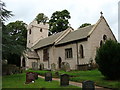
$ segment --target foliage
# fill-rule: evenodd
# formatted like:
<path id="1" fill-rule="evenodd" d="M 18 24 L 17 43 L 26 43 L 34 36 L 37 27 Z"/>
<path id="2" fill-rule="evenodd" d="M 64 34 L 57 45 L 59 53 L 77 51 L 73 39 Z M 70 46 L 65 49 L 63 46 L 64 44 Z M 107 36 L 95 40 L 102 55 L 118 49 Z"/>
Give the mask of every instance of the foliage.
<path id="1" fill-rule="evenodd" d="M 43 14 L 45 13 L 40 13 L 35 17 L 37 18 L 35 18 L 39 25 L 40 22 L 45 23 L 46 23 L 46 22 L 48 19 L 48 17 Z"/>
<path id="2" fill-rule="evenodd" d="M 79 28 L 81 28 L 91 25 L 90 23 L 86 23 L 82 24 Z"/>
<path id="3" fill-rule="evenodd" d="M 120 44 L 114 41 L 110 40 L 108 40 L 108 42 L 107 40 L 105 44 L 104 44 L 98 49 L 96 57 L 96 63 L 98 64 L 100 72 L 107 78 L 110 79 L 120 79 Z"/>
<path id="4" fill-rule="evenodd" d="M 51 32 L 53 33 L 51 34 L 60 32 L 68 28 L 69 27 L 69 23 L 68 19 L 72 18 L 70 17 L 70 13 L 66 10 L 61 10 L 63 11 L 57 11 L 53 13 L 49 21 L 49 23 L 50 27 L 49 27 Z"/>
<path id="5" fill-rule="evenodd" d="M 3 33 L 2 38 L 2 42 L 3 40 L 2 47 L 3 51 L 2 49 L 2 55 L 3 55 L 2 59 L 7 59 L 9 64 L 16 64 L 16 62 L 18 66 L 20 63 L 20 56 L 23 51 L 25 48 L 26 47 L 27 33 L 26 26 L 25 28 L 26 24 L 22 21 L 15 21 L 17 22 L 12 22 L 5 26 L 3 23 L 3 26 L 2 35 Z"/>
<path id="6" fill-rule="evenodd" d="M 0 3 L 1 5 L 1 20 L 2 22 L 8 20 L 9 16 L 10 17 L 14 15 L 10 13 L 13 11 L 7 11 L 9 10 L 5 9 L 6 6 L 4 2 L 2 2 Z"/>

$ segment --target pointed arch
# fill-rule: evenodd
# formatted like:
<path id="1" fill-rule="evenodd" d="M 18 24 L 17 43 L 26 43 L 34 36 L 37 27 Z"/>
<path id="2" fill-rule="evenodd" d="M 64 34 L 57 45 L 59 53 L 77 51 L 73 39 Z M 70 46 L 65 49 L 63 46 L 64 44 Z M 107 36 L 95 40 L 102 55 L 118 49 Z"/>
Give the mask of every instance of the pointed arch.
<path id="1" fill-rule="evenodd" d="M 107 36 L 105 35 L 103 35 L 103 40 L 106 41 L 107 40 Z"/>
<path id="2" fill-rule="evenodd" d="M 84 52 L 83 45 L 80 45 L 80 58 L 84 58 Z"/>
<path id="3" fill-rule="evenodd" d="M 101 39 L 100 44 L 100 48 L 103 44 L 103 41 Z"/>

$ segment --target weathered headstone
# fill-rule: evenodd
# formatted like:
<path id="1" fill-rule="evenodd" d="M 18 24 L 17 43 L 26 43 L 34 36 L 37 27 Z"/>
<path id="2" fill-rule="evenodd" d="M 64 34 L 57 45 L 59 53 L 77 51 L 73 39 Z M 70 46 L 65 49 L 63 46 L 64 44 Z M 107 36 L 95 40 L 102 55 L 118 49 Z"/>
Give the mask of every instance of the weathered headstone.
<path id="1" fill-rule="evenodd" d="M 68 74 L 64 74 L 60 76 L 60 86 L 68 86 L 69 84 L 69 75 Z"/>
<path id="2" fill-rule="evenodd" d="M 34 70 L 38 70 L 38 63 L 36 62 L 32 62 L 32 69 Z"/>
<path id="3" fill-rule="evenodd" d="M 68 71 L 70 71 L 70 64 L 67 62 L 62 62 L 61 66 L 61 70 Z"/>
<path id="4" fill-rule="evenodd" d="M 34 81 L 35 81 L 35 77 L 34 73 L 30 72 L 27 72 L 26 75 L 26 84 L 28 84 Z"/>
<path id="5" fill-rule="evenodd" d="M 61 70 L 65 70 L 65 62 L 62 62 L 61 65 Z"/>
<path id="6" fill-rule="evenodd" d="M 56 70 L 56 66 L 55 63 L 52 63 L 51 66 L 51 70 L 54 71 Z"/>
<path id="7" fill-rule="evenodd" d="M 95 90 L 95 86 L 93 81 L 83 81 L 82 84 L 82 90 Z"/>
<path id="8" fill-rule="evenodd" d="M 43 70 L 44 68 L 44 64 L 42 63 L 40 63 L 39 68 L 39 70 Z"/>
<path id="9" fill-rule="evenodd" d="M 70 64 L 66 62 L 65 65 L 65 71 L 70 71 Z"/>
<path id="10" fill-rule="evenodd" d="M 52 81 L 52 73 L 48 72 L 46 73 L 45 74 L 45 81 Z"/>

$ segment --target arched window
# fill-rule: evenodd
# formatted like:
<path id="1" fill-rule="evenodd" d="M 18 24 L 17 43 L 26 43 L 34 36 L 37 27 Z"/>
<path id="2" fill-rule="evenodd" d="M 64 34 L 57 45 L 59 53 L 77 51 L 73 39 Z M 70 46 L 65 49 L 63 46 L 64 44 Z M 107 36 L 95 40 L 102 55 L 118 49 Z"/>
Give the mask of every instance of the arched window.
<path id="1" fill-rule="evenodd" d="M 29 34 L 31 34 L 31 28 L 29 31 Z"/>
<path id="2" fill-rule="evenodd" d="M 101 39 L 100 44 L 100 48 L 103 44 L 103 41 Z"/>
<path id="3" fill-rule="evenodd" d="M 105 35 L 103 35 L 103 40 L 106 41 L 107 40 L 107 36 Z"/>
<path id="4" fill-rule="evenodd" d="M 84 58 L 84 54 L 83 45 L 80 45 L 80 57 L 83 58 Z"/>

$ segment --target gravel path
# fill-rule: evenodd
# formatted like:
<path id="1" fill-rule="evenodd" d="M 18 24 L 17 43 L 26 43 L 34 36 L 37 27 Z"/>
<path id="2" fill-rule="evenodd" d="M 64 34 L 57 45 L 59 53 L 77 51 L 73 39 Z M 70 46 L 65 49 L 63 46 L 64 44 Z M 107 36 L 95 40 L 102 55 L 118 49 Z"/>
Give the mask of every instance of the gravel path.
<path id="1" fill-rule="evenodd" d="M 69 81 L 69 84 L 72 85 L 77 86 L 82 88 L 82 83 L 77 82 Z M 95 90 L 113 90 L 111 89 L 105 88 L 97 86 L 95 86 Z M 59 81 L 61 80 L 58 78 L 52 78 L 52 80 Z M 38 75 L 39 78 L 43 78 L 44 80 L 44 76 L 42 76 Z"/>

